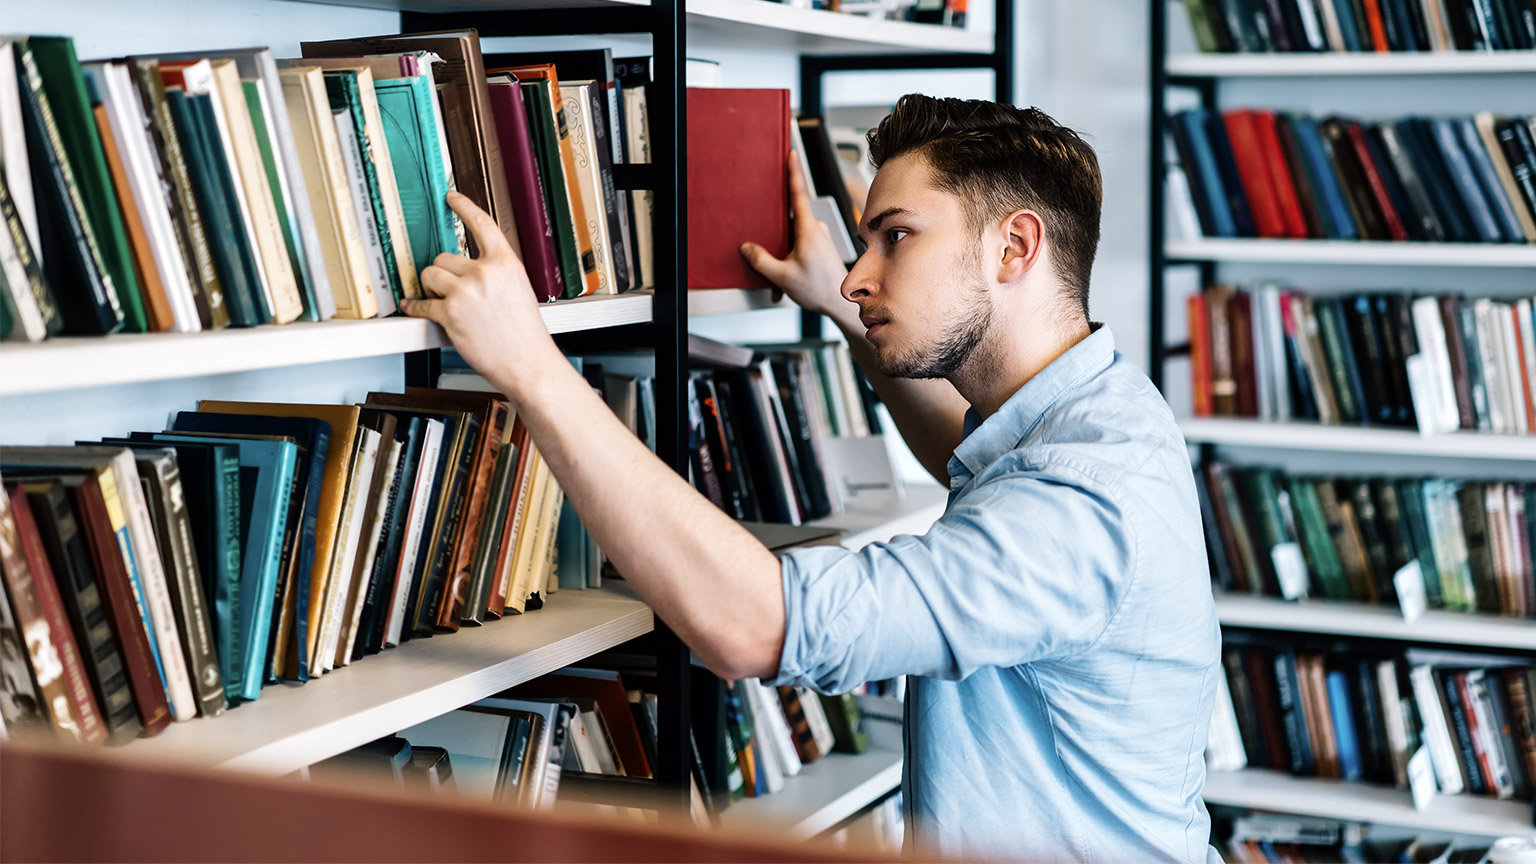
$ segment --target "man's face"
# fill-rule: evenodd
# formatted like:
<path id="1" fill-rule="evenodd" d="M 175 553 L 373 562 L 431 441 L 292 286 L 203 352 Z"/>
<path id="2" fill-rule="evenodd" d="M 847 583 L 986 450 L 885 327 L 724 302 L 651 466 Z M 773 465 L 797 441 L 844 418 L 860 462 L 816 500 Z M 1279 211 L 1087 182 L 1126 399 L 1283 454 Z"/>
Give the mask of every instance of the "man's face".
<path id="1" fill-rule="evenodd" d="M 992 300 L 983 271 L 981 240 L 971 229 L 961 198 L 934 185 L 926 157 L 907 154 L 885 162 L 872 182 L 859 232 L 867 247 L 842 284 L 842 296 L 859 305 L 861 319 L 883 375 L 906 378 L 947 378 L 964 365 L 984 339 L 992 320 Z"/>

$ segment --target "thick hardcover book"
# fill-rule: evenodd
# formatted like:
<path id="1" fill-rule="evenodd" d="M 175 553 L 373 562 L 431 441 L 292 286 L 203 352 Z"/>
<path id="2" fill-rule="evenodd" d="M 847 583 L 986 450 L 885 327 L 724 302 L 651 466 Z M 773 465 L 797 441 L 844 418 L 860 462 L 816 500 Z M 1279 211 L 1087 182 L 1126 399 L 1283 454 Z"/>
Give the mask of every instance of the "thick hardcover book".
<path id="1" fill-rule="evenodd" d="M 63 318 L 64 332 L 82 335 L 100 335 L 114 332 L 123 326 L 124 316 L 117 297 L 115 284 L 102 256 L 82 196 L 37 66 L 24 42 L 15 43 L 18 86 L 40 228 L 40 253 Z"/>
<path id="2" fill-rule="evenodd" d="M 1340 306 L 1354 353 L 1352 358 L 1361 378 L 1363 401 L 1362 412 L 1371 424 L 1394 425 L 1396 412 L 1395 399 L 1389 382 L 1390 372 L 1387 363 L 1384 341 L 1369 295 L 1356 295 L 1343 301 Z"/>
<path id="3" fill-rule="evenodd" d="M 0 328 L 0 338 L 39 341 L 62 330 L 63 321 L 52 291 L 26 232 L 4 177 L 0 177 L 0 228 L 4 233 L 0 238 L 0 273 L 4 278 L 6 296 L 3 303 L 10 308 L 13 324 L 7 328 Z"/>
<path id="4" fill-rule="evenodd" d="M 556 251 L 556 238 L 552 228 L 548 203 L 529 127 L 529 116 L 524 105 L 522 86 L 516 83 L 490 83 L 489 88 L 490 101 L 503 153 L 509 190 L 519 212 L 518 224 L 525 263 L 535 295 L 544 301 L 559 299 L 565 291 L 561 257 Z"/>
<path id="5" fill-rule="evenodd" d="M 1389 186 L 1390 168 L 1385 162 L 1381 161 L 1367 137 L 1365 130 L 1358 122 L 1346 121 L 1344 127 L 1355 161 L 1359 164 L 1368 194 L 1360 197 L 1369 199 L 1380 213 L 1386 229 L 1386 239 L 1402 241 L 1410 238 L 1392 191 Z"/>
<path id="6" fill-rule="evenodd" d="M 1245 192 L 1241 176 L 1225 126 L 1219 114 L 1211 112 L 1204 115 L 1204 131 L 1222 179 L 1222 186 L 1226 194 L 1226 205 L 1232 215 L 1237 236 L 1246 237 L 1258 236 L 1258 231 L 1254 218 L 1251 204 Z"/>
<path id="7" fill-rule="evenodd" d="M 1172 142 L 1190 188 L 1192 201 L 1203 236 L 1232 236 L 1231 218 L 1225 207 L 1220 205 L 1220 180 L 1203 135 L 1198 136 L 1198 146 L 1194 135 L 1199 129 L 1198 116 L 1188 111 L 1169 116 L 1167 123 L 1168 135 Z"/>
<path id="8" fill-rule="evenodd" d="M 1292 114 L 1290 120 L 1295 131 L 1306 167 L 1306 177 L 1317 199 L 1328 239 L 1345 240 L 1359 239 L 1361 234 L 1334 165 L 1327 143 L 1316 121 L 1308 116 Z"/>
<path id="9" fill-rule="evenodd" d="M 572 202 L 566 182 L 564 162 L 560 151 L 558 119 L 552 112 L 550 99 L 545 91 L 548 85 L 542 81 L 517 81 L 530 134 L 531 152 L 536 162 L 542 193 L 559 263 L 563 297 L 580 296 L 585 289 L 584 264 L 582 259 L 581 238 L 575 230 L 576 222 L 571 209 Z"/>
<path id="10" fill-rule="evenodd" d="M 1222 116 L 1246 197 L 1251 206 L 1258 236 L 1272 238 L 1290 236 L 1282 211 L 1278 194 L 1273 185 L 1273 178 L 1265 163 L 1266 155 L 1261 149 L 1255 124 L 1254 112 L 1248 108 L 1224 112 Z"/>
<path id="11" fill-rule="evenodd" d="M 395 254 L 390 215 L 386 207 L 386 199 L 380 180 L 380 169 L 388 166 L 378 165 L 377 154 L 388 154 L 384 142 L 373 140 L 380 130 L 370 128 L 368 113 L 374 113 L 365 108 L 365 90 L 372 97 L 372 74 L 366 69 L 327 69 L 323 74 L 332 113 L 346 113 L 358 146 L 357 154 L 366 193 L 362 208 L 371 214 L 380 249 L 381 266 L 375 276 L 381 283 L 376 291 L 380 314 L 387 315 L 395 311 L 399 300 L 404 298 L 400 264 Z M 398 208 L 398 191 L 394 202 Z M 372 108 L 376 112 L 376 98 Z"/>
<path id="12" fill-rule="evenodd" d="M 1381 151 L 1390 165 L 1391 173 L 1400 185 L 1406 204 L 1400 215 L 1404 218 L 1409 235 L 1415 239 L 1436 242 L 1447 240 L 1445 230 L 1430 198 L 1430 194 L 1396 127 L 1390 123 L 1382 123 L 1372 127 L 1369 134 L 1379 142 Z"/>
<path id="13" fill-rule="evenodd" d="M 81 647 L 81 654 L 110 739 L 121 742 L 138 735 L 142 730 L 118 640 L 101 594 L 89 550 L 62 483 L 44 481 L 23 483 L 47 556 L 72 627 Z"/>
<path id="14" fill-rule="evenodd" d="M 88 744 L 101 744 L 108 737 L 76 639 L 70 626 L 24 489 L 7 482 L 0 505 L 0 570 L 17 621 L 26 635 L 25 643 L 33 680 L 44 701 L 43 707 L 52 726 L 61 734 Z"/>
<path id="15" fill-rule="evenodd" d="M 1273 116 L 1273 122 L 1285 168 L 1288 173 L 1289 188 L 1293 190 L 1305 225 L 1305 237 L 1317 239 L 1328 236 L 1317 192 L 1309 176 L 1307 164 L 1299 137 L 1291 117 L 1283 113 L 1275 112 Z"/>
<path id="16" fill-rule="evenodd" d="M 1284 230 L 1283 236 L 1294 238 L 1305 238 L 1309 236 L 1309 230 L 1298 195 L 1296 182 L 1279 136 L 1276 113 L 1268 111 L 1256 111 L 1251 113 L 1253 129 L 1260 163 L 1259 170 L 1266 172 L 1277 203 Z"/>
<path id="17" fill-rule="evenodd" d="M 787 188 L 790 112 L 788 91 L 688 88 L 688 241 L 687 288 L 736 288 L 767 287 L 767 281 L 744 262 L 738 250 L 741 242 L 751 239 L 776 257 L 786 255 L 791 245 Z"/>
<path id="18" fill-rule="evenodd" d="M 1360 240 L 1386 240 L 1391 238 L 1380 210 L 1371 193 L 1353 144 L 1349 138 L 1345 121 L 1337 117 L 1329 117 L 1320 122 L 1319 129 L 1327 156 L 1338 178 L 1345 205 L 1360 233 Z"/>
<path id="19" fill-rule="evenodd" d="M 453 214 L 445 199 L 450 183 L 439 142 L 438 121 L 428 80 L 420 75 L 395 79 L 375 80 L 374 88 L 399 192 L 405 228 L 404 235 L 417 269 L 425 269 L 442 253 L 458 253 L 458 239 Z"/>
<path id="20" fill-rule="evenodd" d="M 146 629 L 139 613 L 139 602 L 120 554 L 100 486 L 90 478 L 72 477 L 63 483 L 74 506 L 78 524 L 85 538 L 106 608 L 110 612 L 144 737 L 152 737 L 165 729 L 172 721 L 162 673 L 151 639 L 152 631 Z"/>

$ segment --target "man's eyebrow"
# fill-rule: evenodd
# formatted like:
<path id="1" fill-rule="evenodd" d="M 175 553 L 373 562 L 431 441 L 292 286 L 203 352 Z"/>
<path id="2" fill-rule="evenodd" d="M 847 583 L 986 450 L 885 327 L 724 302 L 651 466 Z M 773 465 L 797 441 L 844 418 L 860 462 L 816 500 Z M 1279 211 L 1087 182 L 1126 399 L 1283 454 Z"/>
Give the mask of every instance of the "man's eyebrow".
<path id="1" fill-rule="evenodd" d="M 868 220 L 867 226 L 858 232 L 861 239 L 873 232 L 877 232 L 884 221 L 890 217 L 908 215 L 911 211 L 904 208 L 892 206 L 886 209 Z"/>

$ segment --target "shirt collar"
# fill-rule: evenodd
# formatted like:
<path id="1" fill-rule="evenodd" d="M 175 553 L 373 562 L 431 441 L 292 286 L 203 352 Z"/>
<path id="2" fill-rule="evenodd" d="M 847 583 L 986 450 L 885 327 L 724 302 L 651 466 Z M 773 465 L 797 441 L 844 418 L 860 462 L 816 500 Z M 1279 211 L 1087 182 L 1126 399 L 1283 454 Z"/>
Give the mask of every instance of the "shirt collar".
<path id="1" fill-rule="evenodd" d="M 994 415 L 983 421 L 975 408 L 968 409 L 964 423 L 962 440 L 950 462 L 949 473 L 953 481 L 963 482 L 979 473 L 1022 441 L 1059 397 L 1090 375 L 1101 371 L 1113 361 L 1116 346 L 1109 326 L 1092 322 L 1090 335 L 1066 351 L 1017 390 Z"/>

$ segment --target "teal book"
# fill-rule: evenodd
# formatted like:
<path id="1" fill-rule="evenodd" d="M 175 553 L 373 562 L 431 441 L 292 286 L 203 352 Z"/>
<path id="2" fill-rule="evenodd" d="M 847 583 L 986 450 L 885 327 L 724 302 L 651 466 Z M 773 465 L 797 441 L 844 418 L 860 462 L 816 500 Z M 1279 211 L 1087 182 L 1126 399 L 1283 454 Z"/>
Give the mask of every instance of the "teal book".
<path id="1" fill-rule="evenodd" d="M 441 253 L 456 254 L 459 250 L 453 212 L 446 203 L 446 195 L 451 186 L 440 148 L 436 114 L 429 81 L 422 77 L 375 80 L 375 92 L 399 192 L 412 256 L 422 270 Z"/>
<path id="2" fill-rule="evenodd" d="M 357 81 L 357 71 L 329 69 L 324 71 L 324 79 L 332 112 L 347 112 L 352 119 L 358 145 L 359 156 L 367 186 L 369 202 L 376 222 L 391 293 L 397 304 L 404 298 L 397 260 L 393 250 L 394 240 L 391 236 L 378 178 L 378 169 L 372 157 L 360 90 Z"/>
<path id="3" fill-rule="evenodd" d="M 231 619 L 236 622 L 235 681 L 225 689 L 231 698 L 255 700 L 266 677 L 265 672 L 275 596 L 282 567 L 290 498 L 297 469 L 298 448 L 293 442 L 263 438 L 205 437 L 189 433 L 161 433 L 156 440 L 233 445 L 237 452 L 240 477 L 239 520 L 242 555 L 239 569 L 238 590 L 232 597 Z"/>
<path id="4" fill-rule="evenodd" d="M 571 198 L 567 187 L 558 127 L 546 88 L 547 81 L 521 81 L 525 109 L 528 113 L 529 128 L 546 204 L 550 209 L 548 216 L 554 233 L 566 298 L 581 296 L 585 288 L 579 241 L 572 232 Z"/>
<path id="5" fill-rule="evenodd" d="M 264 323 L 256 299 L 260 284 L 253 251 L 246 241 L 231 174 L 221 146 L 212 136 L 217 134 L 216 121 L 210 95 L 189 96 L 179 89 L 167 88 L 166 99 L 177 134 L 181 141 L 197 206 L 205 222 L 211 255 L 224 295 L 232 326 L 253 326 Z"/>
<path id="6" fill-rule="evenodd" d="M 278 221 L 282 228 L 284 242 L 302 300 L 303 308 L 299 321 L 321 321 L 321 317 L 307 260 L 303 254 L 298 223 L 289 209 L 281 172 L 272 149 L 272 138 L 269 127 L 266 102 L 262 96 L 261 84 L 257 81 L 243 80 L 242 86 L 268 183 L 271 189 Z"/>

